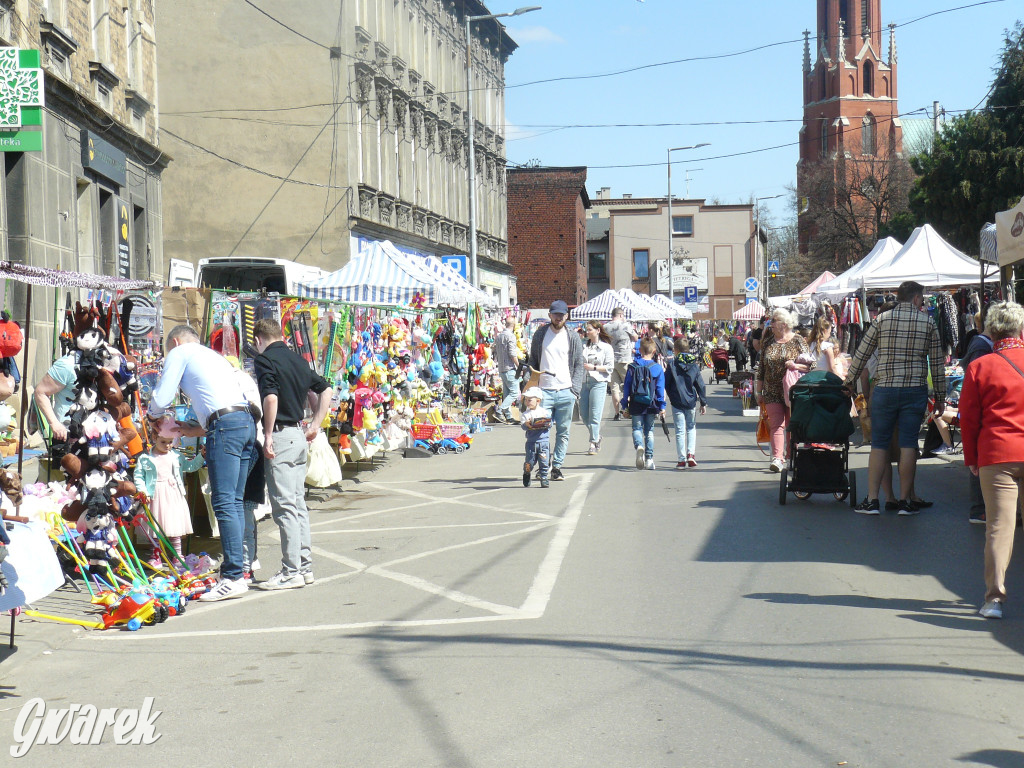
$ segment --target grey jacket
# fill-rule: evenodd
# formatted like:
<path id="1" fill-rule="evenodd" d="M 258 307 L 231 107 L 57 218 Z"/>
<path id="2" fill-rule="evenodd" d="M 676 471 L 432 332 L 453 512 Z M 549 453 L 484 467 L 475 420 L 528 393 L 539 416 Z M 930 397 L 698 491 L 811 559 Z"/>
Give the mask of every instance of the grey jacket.
<path id="1" fill-rule="evenodd" d="M 571 390 L 574 396 L 579 397 L 582 387 L 585 372 L 583 366 L 583 343 L 578 334 L 566 328 L 562 331 L 568 333 L 569 345 L 569 365 L 571 377 Z M 551 324 L 545 324 L 534 333 L 531 343 L 531 349 L 529 357 L 529 366 L 536 370 L 540 370 L 543 344 L 543 340 Z"/>

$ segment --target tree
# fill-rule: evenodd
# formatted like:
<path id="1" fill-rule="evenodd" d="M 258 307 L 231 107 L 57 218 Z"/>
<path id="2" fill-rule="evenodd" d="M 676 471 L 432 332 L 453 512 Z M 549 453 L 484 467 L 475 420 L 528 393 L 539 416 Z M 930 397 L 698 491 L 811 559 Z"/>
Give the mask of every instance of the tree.
<path id="1" fill-rule="evenodd" d="M 1003 52 L 984 109 L 979 112 L 969 112 L 948 122 L 938 138 L 932 152 L 915 157 L 912 162 L 918 178 L 911 191 L 910 208 L 918 222 L 928 222 L 955 245 L 966 252 L 976 254 L 979 247 L 979 233 L 984 224 L 993 220 L 994 214 L 1015 204 L 1024 192 L 1024 33 L 1024 25 L 1018 21 L 1013 30 L 1006 31 Z"/>
<path id="2" fill-rule="evenodd" d="M 848 157 L 843 151 L 838 154 L 835 164 L 823 163 L 804 170 L 801 187 L 806 193 L 806 208 L 800 217 L 803 248 L 811 263 L 822 270 L 829 269 L 837 273 L 846 269 L 868 253 L 882 235 L 883 228 L 906 212 L 913 174 L 909 164 L 891 150 L 881 155 Z"/>

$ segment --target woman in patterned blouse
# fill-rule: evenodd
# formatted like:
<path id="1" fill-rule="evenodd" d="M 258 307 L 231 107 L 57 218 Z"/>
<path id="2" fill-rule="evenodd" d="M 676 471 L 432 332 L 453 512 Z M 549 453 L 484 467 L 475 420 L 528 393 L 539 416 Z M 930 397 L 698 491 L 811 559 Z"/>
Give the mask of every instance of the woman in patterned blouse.
<path id="1" fill-rule="evenodd" d="M 806 370 L 806 366 L 801 366 L 794 362 L 799 355 L 808 351 L 806 340 L 794 331 L 797 318 L 787 310 L 780 308 L 772 312 L 771 341 L 762 347 L 760 364 L 755 385 L 755 394 L 759 403 L 764 405 L 768 416 L 772 457 L 769 471 L 778 472 L 785 466 L 786 446 L 786 431 L 789 422 L 790 410 L 784 399 L 782 383 L 787 370 L 795 369 Z"/>

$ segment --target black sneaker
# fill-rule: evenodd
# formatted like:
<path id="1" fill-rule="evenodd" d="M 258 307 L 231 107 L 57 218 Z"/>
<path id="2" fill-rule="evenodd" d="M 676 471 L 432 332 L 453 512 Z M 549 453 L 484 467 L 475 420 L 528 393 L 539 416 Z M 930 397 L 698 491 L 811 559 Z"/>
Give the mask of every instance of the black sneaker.
<path id="1" fill-rule="evenodd" d="M 565 479 L 560 467 L 553 467 L 550 476 L 552 480 L 560 481 Z"/>
<path id="2" fill-rule="evenodd" d="M 619 421 L 621 417 L 620 413 L 618 412 L 616 412 L 613 418 L 613 421 Z"/>
<path id="3" fill-rule="evenodd" d="M 970 513 L 969 518 L 969 522 L 972 524 L 986 525 L 986 514 L 984 509 L 979 511 L 975 511 Z"/>
<path id="4" fill-rule="evenodd" d="M 529 487 L 531 484 L 531 470 L 532 468 L 529 462 L 524 463 L 523 479 L 523 483 L 524 487 Z"/>
<path id="5" fill-rule="evenodd" d="M 897 514 L 900 516 L 910 516 L 919 514 L 920 510 L 920 507 L 912 501 L 908 500 L 900 500 Z"/>
<path id="6" fill-rule="evenodd" d="M 867 515 L 879 515 L 880 513 L 879 499 L 873 499 L 865 498 L 861 503 L 854 507 L 854 511 Z"/>

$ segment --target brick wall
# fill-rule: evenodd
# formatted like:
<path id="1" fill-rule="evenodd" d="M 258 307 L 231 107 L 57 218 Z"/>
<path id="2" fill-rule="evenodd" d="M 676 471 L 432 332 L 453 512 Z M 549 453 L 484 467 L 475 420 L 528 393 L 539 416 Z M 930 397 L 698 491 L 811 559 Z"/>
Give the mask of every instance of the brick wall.
<path id="1" fill-rule="evenodd" d="M 518 281 L 518 301 L 521 306 L 531 308 L 546 307 L 554 300 L 563 299 L 571 306 L 584 302 L 587 297 L 587 282 L 584 190 L 586 179 L 586 168 L 560 168 L 556 169 L 509 169 L 508 174 L 508 242 L 509 262 Z"/>

